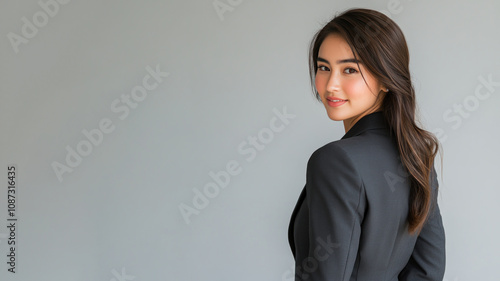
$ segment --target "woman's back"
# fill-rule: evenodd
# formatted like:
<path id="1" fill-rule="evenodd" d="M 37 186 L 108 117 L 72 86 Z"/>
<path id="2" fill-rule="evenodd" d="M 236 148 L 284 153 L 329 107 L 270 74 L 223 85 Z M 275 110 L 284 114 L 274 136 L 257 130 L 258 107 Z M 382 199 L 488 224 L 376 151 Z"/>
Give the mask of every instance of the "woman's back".
<path id="1" fill-rule="evenodd" d="M 444 233 L 435 192 L 429 221 L 425 225 L 420 236 L 409 234 L 407 220 L 409 211 L 410 187 L 409 178 L 401 163 L 396 142 L 390 134 L 389 128 L 381 111 L 362 117 L 346 134 L 342 139 L 325 145 L 314 152 L 308 162 L 306 184 L 293 213 L 289 228 L 289 239 L 296 261 L 296 280 L 368 280 L 372 281 L 417 280 L 443 280 L 445 257 Z M 437 181 L 434 171 L 432 182 L 433 189 L 437 189 Z"/>

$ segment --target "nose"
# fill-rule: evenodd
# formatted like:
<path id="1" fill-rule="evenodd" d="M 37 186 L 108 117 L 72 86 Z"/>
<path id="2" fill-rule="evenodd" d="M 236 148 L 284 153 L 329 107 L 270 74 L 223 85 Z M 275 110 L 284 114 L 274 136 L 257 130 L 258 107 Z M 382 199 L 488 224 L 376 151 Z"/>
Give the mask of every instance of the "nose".
<path id="1" fill-rule="evenodd" d="M 332 71 L 330 76 L 327 82 L 326 89 L 329 92 L 335 92 L 339 90 L 340 88 L 340 78 L 338 73 L 334 71 Z"/>

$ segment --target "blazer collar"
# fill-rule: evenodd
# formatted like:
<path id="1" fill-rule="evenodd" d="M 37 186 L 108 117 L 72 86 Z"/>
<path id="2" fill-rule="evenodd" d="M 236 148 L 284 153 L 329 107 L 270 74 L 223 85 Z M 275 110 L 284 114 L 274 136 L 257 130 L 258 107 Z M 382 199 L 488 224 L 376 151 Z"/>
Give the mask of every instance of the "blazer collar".
<path id="1" fill-rule="evenodd" d="M 364 116 L 354 124 L 354 126 L 340 139 L 346 139 L 355 136 L 359 135 L 368 130 L 377 129 L 388 129 L 389 126 L 384 116 L 383 112 L 377 111 Z"/>

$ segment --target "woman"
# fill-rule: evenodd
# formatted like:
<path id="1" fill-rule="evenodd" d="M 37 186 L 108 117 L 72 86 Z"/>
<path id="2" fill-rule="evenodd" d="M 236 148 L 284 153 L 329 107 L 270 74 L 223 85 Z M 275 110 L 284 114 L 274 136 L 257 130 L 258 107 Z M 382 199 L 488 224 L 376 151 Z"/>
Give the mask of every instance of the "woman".
<path id="1" fill-rule="evenodd" d="M 313 153 L 307 164 L 306 183 L 293 212 L 289 228 L 289 242 L 296 261 L 295 280 L 354 280 L 385 281 L 408 280 L 443 280 L 445 265 L 445 235 L 437 199 L 438 182 L 434 166 L 434 159 L 439 148 L 437 139 L 430 133 L 420 128 L 415 121 L 415 95 L 409 72 L 409 54 L 404 36 L 398 26 L 384 14 L 369 9 L 351 9 L 337 16 L 323 27 L 315 36 L 311 44 L 310 63 L 311 82 L 314 82 L 316 98 L 322 102 L 330 119 L 343 122 L 346 133 L 340 140 L 326 144 Z"/>

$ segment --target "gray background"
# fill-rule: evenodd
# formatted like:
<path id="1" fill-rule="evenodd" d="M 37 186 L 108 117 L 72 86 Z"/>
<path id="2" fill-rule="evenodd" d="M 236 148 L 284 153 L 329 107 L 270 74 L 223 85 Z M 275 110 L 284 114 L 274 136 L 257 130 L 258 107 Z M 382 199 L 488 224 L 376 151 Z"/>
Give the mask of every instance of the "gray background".
<path id="1" fill-rule="evenodd" d="M 49 17 L 38 1 L 2 1 L 0 12 L 0 95 L 0 162 L 0 226 L 0 280 L 274 280 L 291 280 L 293 260 L 287 239 L 287 229 L 291 213 L 304 183 L 306 162 L 313 150 L 344 135 L 342 123 L 329 120 L 322 106 L 312 97 L 307 70 L 307 47 L 314 33 L 336 13 L 352 7 L 364 7 L 384 11 L 403 29 L 410 48 L 412 72 L 423 126 L 439 134 L 444 150 L 440 200 L 447 238 L 447 259 L 446 280 L 498 280 L 499 192 L 497 178 L 500 158 L 498 122 L 500 101 L 499 18 L 500 3 L 493 1 L 275 1 L 219 0 L 231 9 L 218 14 L 213 1 L 93 1 L 58 3 Z M 7 272 L 7 167 L 10 163 L 17 166 L 17 274 Z M 95 130 L 106 117 L 114 126 L 81 162 L 59 180 L 52 166 L 56 162 L 66 165 L 67 146 L 74 149 L 87 139 L 81 130 Z M 194 192 L 215 181 L 209 175 L 226 169 L 228 162 L 239 165 L 239 173 L 231 176 L 229 184 L 207 200 L 209 204 L 186 222 L 179 209 L 182 204 L 193 207 Z M 114 102 L 124 106 L 119 99 L 141 85 L 149 67 L 170 73 L 124 117 L 111 108 Z M 270 122 L 284 109 L 295 116 L 277 132 L 270 131 Z M 259 137 L 266 142 L 251 158 L 240 149 L 249 149 L 248 137 Z M 23 34 L 23 17 L 40 25 L 35 32 Z M 12 44 L 10 35 L 24 36 L 24 43 Z M 484 85 L 483 80 L 495 81 L 489 88 Z M 475 97 L 476 89 L 484 96 Z"/>

